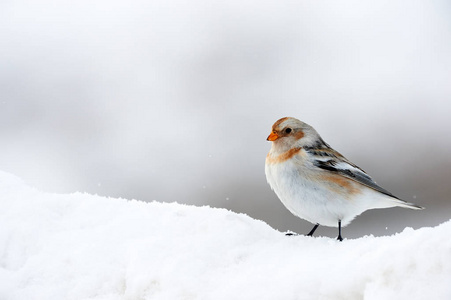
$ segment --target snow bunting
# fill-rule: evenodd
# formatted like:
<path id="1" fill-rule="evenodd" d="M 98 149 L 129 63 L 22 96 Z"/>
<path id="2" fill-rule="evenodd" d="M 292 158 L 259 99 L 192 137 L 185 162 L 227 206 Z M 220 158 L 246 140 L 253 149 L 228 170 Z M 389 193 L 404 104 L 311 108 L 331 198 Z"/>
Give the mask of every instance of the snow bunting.
<path id="1" fill-rule="evenodd" d="M 272 130 L 267 140 L 272 142 L 271 148 L 266 158 L 265 172 L 268 183 L 288 210 L 296 216 L 315 224 L 307 236 L 312 236 L 319 225 L 339 228 L 338 240 L 342 241 L 341 228 L 347 225 L 357 216 L 369 209 L 386 208 L 398 206 L 413 209 L 424 209 L 422 207 L 403 201 L 376 184 L 368 174 L 329 146 L 320 136 L 313 127 L 294 118 L 284 117 L 273 124 Z"/>

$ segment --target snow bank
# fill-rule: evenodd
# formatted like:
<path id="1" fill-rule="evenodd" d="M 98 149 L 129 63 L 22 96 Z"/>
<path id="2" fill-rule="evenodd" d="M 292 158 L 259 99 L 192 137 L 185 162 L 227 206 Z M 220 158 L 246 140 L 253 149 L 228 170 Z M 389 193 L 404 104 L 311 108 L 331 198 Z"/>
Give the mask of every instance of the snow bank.
<path id="1" fill-rule="evenodd" d="M 451 221 L 434 228 L 408 229 L 397 235 L 377 238 L 369 236 L 340 243 L 333 238 L 287 237 L 260 221 L 222 209 L 153 202 L 149 203 L 108 198 L 79 193 L 68 195 L 47 194 L 28 187 L 18 179 L 6 173 L 0 173 L 0 299 L 284 299 L 451 299 Z"/>

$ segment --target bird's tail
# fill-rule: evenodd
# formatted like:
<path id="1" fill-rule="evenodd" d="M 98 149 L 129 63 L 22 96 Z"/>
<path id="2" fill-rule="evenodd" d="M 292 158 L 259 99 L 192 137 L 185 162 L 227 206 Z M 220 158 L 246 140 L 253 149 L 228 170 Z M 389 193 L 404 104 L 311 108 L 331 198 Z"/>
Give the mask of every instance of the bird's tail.
<path id="1" fill-rule="evenodd" d="M 396 197 L 392 196 L 388 196 L 381 199 L 376 203 L 372 203 L 375 204 L 372 208 L 381 208 L 400 207 L 407 208 L 417 210 L 421 210 L 425 208 L 415 204 L 407 202 Z"/>
<path id="2" fill-rule="evenodd" d="M 398 199 L 393 199 L 392 201 L 396 203 L 396 206 L 412 209 L 416 210 L 420 210 L 424 209 L 424 207 L 411 203 Z"/>

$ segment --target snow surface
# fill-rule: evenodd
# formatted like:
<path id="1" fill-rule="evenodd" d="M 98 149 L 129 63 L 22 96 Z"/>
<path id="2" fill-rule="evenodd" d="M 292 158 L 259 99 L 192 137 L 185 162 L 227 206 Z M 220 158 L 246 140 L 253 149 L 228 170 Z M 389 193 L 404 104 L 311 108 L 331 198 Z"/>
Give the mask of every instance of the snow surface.
<path id="1" fill-rule="evenodd" d="M 261 221 L 223 209 L 154 202 L 150 203 L 109 198 L 80 193 L 65 195 L 43 193 L 27 186 L 19 179 L 9 174 L 0 171 L 0 299 L 246 299 L 451 299 L 451 220 L 435 228 L 407 229 L 397 235 L 382 237 L 368 236 L 353 240 L 345 240 L 341 243 L 330 237 L 286 236 Z"/>

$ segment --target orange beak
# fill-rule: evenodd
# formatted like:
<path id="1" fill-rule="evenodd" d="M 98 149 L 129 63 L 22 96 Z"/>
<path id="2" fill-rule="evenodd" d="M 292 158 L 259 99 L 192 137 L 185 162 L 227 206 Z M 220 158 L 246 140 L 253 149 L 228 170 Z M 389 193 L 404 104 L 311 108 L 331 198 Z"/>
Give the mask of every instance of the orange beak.
<path id="1" fill-rule="evenodd" d="M 280 136 L 276 133 L 275 132 L 271 132 L 267 139 L 267 141 L 273 141 L 277 140 Z"/>

